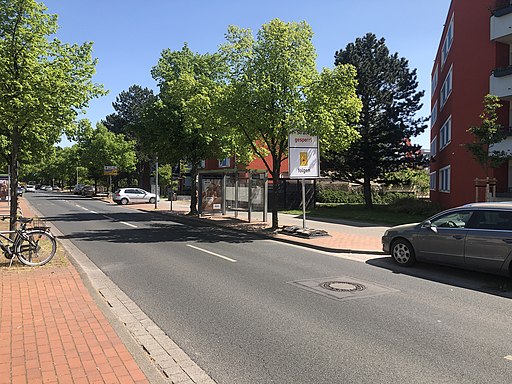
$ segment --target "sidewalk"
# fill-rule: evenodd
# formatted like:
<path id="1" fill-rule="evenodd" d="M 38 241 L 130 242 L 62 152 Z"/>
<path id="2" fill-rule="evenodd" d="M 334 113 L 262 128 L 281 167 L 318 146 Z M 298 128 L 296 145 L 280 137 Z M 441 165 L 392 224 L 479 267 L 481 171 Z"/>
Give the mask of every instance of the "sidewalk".
<path id="1" fill-rule="evenodd" d="M 21 266 L 17 261 L 9 268 L 9 260 L 2 258 L 0 265 L 0 384 L 19 383 L 150 383 L 85 286 L 80 275 L 72 264 L 66 259 L 63 251 L 59 250 L 50 263 L 42 267 L 33 268 Z M 22 209 L 26 216 L 31 216 L 30 207 L 21 199 Z"/>
<path id="2" fill-rule="evenodd" d="M 379 225 L 356 223 L 341 220 L 306 217 L 306 227 L 308 228 L 327 231 L 328 236 L 305 238 L 285 234 L 280 231 L 274 232 L 270 231 L 272 216 L 269 212 L 267 222 L 262 222 L 262 212 L 251 213 L 251 223 L 248 222 L 248 212 L 239 212 L 237 219 L 234 212 L 229 212 L 224 216 L 220 214 L 207 215 L 196 218 L 188 217 L 189 219 L 206 221 L 215 225 L 219 225 L 241 230 L 260 233 L 280 241 L 302 245 L 331 252 L 344 253 L 382 253 L 381 237 L 388 227 Z M 184 200 L 172 201 L 172 211 L 169 201 L 160 201 L 156 210 L 152 204 L 134 204 L 127 207 L 149 212 L 157 211 L 162 213 L 183 216 L 189 212 L 190 201 Z M 279 213 L 279 226 L 294 226 L 303 227 L 303 218 L 298 216 Z"/>

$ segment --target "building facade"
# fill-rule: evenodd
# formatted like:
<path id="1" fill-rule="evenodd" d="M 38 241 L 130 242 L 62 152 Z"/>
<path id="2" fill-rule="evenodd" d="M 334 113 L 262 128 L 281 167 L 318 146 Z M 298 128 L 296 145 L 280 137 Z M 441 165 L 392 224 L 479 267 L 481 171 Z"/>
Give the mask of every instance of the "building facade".
<path id="1" fill-rule="evenodd" d="M 475 185 L 475 179 L 495 178 L 497 195 L 506 196 L 512 189 L 512 163 L 508 162 L 496 169 L 490 168 L 487 174 L 483 168 L 463 145 L 474 141 L 474 136 L 467 132 L 468 127 L 480 125 L 484 98 L 489 93 L 499 96 L 503 105 L 499 112 L 499 123 L 509 131 L 511 120 L 510 100 L 512 100 L 512 6 L 509 0 L 452 0 L 447 16 L 432 71 L 431 96 L 431 137 L 430 192 L 431 200 L 446 208 L 476 201 L 478 189 Z M 512 143 L 507 139 L 501 144 L 500 149 L 512 149 Z M 478 192 L 478 200 L 483 201 L 485 197 L 485 189 Z"/>

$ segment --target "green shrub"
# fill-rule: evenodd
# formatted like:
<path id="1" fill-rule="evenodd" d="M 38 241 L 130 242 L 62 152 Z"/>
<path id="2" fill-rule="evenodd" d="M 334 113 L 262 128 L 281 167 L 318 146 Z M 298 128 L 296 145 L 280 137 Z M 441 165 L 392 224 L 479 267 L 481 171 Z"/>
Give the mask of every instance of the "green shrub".
<path id="1" fill-rule="evenodd" d="M 359 204 L 364 203 L 364 197 L 361 193 L 357 193 L 345 191 L 337 189 L 319 189 L 317 192 L 317 202 L 322 203 L 327 203 L 350 204 Z"/>
<path id="2" fill-rule="evenodd" d="M 357 192 L 352 192 L 336 189 L 326 189 L 322 188 L 317 191 L 317 202 L 322 203 L 352 204 L 364 204 L 365 202 L 363 193 Z M 374 204 L 391 204 L 397 200 L 410 197 L 410 195 L 406 193 L 373 193 L 372 200 Z"/>
<path id="3" fill-rule="evenodd" d="M 388 209 L 393 212 L 410 214 L 415 215 L 419 215 L 427 217 L 432 215 L 440 211 L 440 207 L 433 203 L 428 200 L 419 199 L 414 197 L 406 197 L 398 198 L 388 205 Z"/>

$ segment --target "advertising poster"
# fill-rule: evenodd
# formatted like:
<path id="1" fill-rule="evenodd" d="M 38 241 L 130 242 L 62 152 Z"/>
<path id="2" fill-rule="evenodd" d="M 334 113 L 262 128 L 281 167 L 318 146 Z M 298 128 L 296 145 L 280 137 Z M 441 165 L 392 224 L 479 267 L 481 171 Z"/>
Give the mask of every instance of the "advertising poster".
<path id="1" fill-rule="evenodd" d="M 210 178 L 204 177 L 202 180 L 202 197 L 201 201 L 202 205 L 202 212 L 207 212 L 222 211 L 222 179 L 218 178 Z"/>

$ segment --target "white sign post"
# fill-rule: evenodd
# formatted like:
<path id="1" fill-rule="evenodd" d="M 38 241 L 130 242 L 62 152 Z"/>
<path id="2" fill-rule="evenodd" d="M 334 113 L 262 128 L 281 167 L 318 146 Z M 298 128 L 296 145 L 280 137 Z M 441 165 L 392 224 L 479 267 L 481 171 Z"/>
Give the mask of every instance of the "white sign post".
<path id="1" fill-rule="evenodd" d="M 319 144 L 318 137 L 314 136 L 298 134 L 291 134 L 289 137 L 289 174 L 291 179 L 302 179 L 302 194 L 303 216 L 303 228 L 306 229 L 306 204 L 305 181 L 306 178 L 311 179 L 320 177 L 320 165 Z"/>

